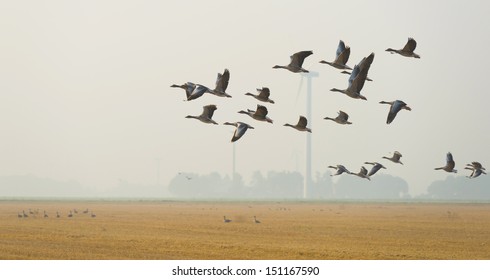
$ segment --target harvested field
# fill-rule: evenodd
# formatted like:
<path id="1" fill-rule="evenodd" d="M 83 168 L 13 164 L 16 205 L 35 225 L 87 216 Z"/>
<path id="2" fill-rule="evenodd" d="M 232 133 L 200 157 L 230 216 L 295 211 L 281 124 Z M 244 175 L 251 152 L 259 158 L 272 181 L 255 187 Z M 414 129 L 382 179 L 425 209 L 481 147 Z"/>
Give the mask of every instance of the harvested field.
<path id="1" fill-rule="evenodd" d="M 490 204 L 406 203 L 278 202 L 142 202 L 46 201 L 1 201 L 0 206 L 0 259 L 230 259 L 382 259 L 490 259 Z M 17 213 L 27 209 L 38 210 L 38 215 L 18 219 Z M 81 212 L 87 208 L 98 215 L 94 218 Z M 79 212 L 71 218 L 67 217 L 68 211 L 76 208 Z M 223 223 L 224 215 L 233 222 Z M 44 209 L 48 212 L 49 218 L 43 218 Z M 261 223 L 253 223 L 254 214 Z M 63 216 L 56 219 L 56 210 Z"/>

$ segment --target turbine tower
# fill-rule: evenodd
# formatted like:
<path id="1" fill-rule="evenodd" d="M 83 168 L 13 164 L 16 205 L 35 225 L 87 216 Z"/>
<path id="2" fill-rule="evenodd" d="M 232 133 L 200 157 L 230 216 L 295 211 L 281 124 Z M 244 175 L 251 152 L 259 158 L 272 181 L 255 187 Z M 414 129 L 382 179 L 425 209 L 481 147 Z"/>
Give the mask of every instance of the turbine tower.
<path id="1" fill-rule="evenodd" d="M 309 193 L 312 180 L 311 173 L 311 133 L 306 133 L 306 163 L 304 183 L 303 194 L 303 199 L 309 199 Z M 312 97 L 312 78 L 319 77 L 319 73 L 310 71 L 309 73 L 301 73 L 302 77 L 306 77 L 307 81 L 306 109 L 306 117 L 308 121 L 310 128 L 312 128 L 312 115 L 311 111 Z"/>

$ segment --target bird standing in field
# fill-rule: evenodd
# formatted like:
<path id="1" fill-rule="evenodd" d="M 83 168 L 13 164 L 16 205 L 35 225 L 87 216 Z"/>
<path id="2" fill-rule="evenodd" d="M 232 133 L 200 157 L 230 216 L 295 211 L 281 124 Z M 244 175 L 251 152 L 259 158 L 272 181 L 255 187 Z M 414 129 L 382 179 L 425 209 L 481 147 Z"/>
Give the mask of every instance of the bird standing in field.
<path id="1" fill-rule="evenodd" d="M 404 102 L 400 100 L 397 100 L 389 102 L 385 101 L 381 101 L 378 103 L 383 104 L 389 104 L 390 106 L 389 112 L 388 114 L 386 123 L 389 124 L 394 120 L 398 112 L 403 109 L 410 111 L 411 111 L 411 108 Z"/>
<path id="2" fill-rule="evenodd" d="M 307 121 L 306 117 L 300 115 L 298 123 L 295 125 L 287 124 L 289 123 L 284 124 L 284 126 L 288 126 L 293 128 L 299 131 L 306 131 L 311 133 L 312 132 L 311 129 L 306 127 L 307 125 Z"/>
<path id="3" fill-rule="evenodd" d="M 216 81 L 215 89 L 208 89 L 207 93 L 208 92 L 214 95 L 222 97 L 226 97 L 231 98 L 232 96 L 226 93 L 226 89 L 227 89 L 230 77 L 230 73 L 228 69 L 225 69 L 223 73 L 224 74 L 218 73 Z"/>
<path id="4" fill-rule="evenodd" d="M 368 71 L 374 59 L 374 53 L 372 53 L 367 57 L 363 58 L 360 64 L 355 66 L 350 76 L 348 81 L 348 85 L 347 89 L 342 89 L 332 88 L 331 91 L 340 92 L 352 98 L 356 99 L 360 99 L 367 100 L 365 96 L 361 95 L 361 91 L 367 78 Z"/>
<path id="5" fill-rule="evenodd" d="M 223 219 L 224 223 L 229 223 L 233 221 L 231 220 L 226 218 L 226 216 L 223 216 Z"/>
<path id="6" fill-rule="evenodd" d="M 296 73 L 305 72 L 303 73 L 308 73 L 310 72 L 302 67 L 305 58 L 313 54 L 313 52 L 311 51 L 302 51 L 296 53 L 291 56 L 290 57 L 291 60 L 289 64 L 285 66 L 276 65 L 272 68 L 279 69 L 286 69 L 292 72 Z"/>
<path id="7" fill-rule="evenodd" d="M 381 164 L 377 162 L 365 162 L 365 164 L 368 164 L 373 165 L 373 166 L 367 175 L 370 176 L 374 175 L 379 170 L 382 168 L 382 169 L 386 169 L 386 167 L 385 167 Z"/>
<path id="8" fill-rule="evenodd" d="M 386 49 L 386 51 L 387 51 L 393 54 L 393 53 L 397 53 L 403 56 L 408 57 L 420 58 L 420 56 L 418 54 L 414 53 L 414 51 L 417 45 L 416 41 L 412 38 L 408 38 L 408 40 L 403 49 L 400 49 L 398 50 L 390 48 Z"/>
<path id="9" fill-rule="evenodd" d="M 257 105 L 257 109 L 254 111 L 249 109 L 246 111 L 242 110 L 237 113 L 239 113 L 248 115 L 254 119 L 256 120 L 270 122 L 268 123 L 273 123 L 273 120 L 271 119 L 267 116 L 268 112 L 267 108 L 265 106 L 261 105 Z"/>
<path id="10" fill-rule="evenodd" d="M 262 102 L 266 102 L 274 104 L 274 101 L 269 98 L 270 94 L 270 92 L 269 88 L 265 87 L 262 87 L 262 89 L 257 89 L 257 92 L 260 94 L 255 95 L 248 92 L 244 94 L 250 96 L 251 96 Z"/>
<path id="11" fill-rule="evenodd" d="M 234 122 L 236 123 L 225 122 L 224 125 L 231 125 L 236 127 L 235 131 L 231 140 L 231 142 L 234 142 L 240 139 L 245 133 L 248 129 L 254 129 L 254 127 L 242 122 Z"/>
<path id="12" fill-rule="evenodd" d="M 214 112 L 217 108 L 217 106 L 215 105 L 205 105 L 207 106 L 203 106 L 203 111 L 201 115 L 197 116 L 193 116 L 189 115 L 185 117 L 188 118 L 192 118 L 200 120 L 202 122 L 211 124 L 217 124 L 212 118 Z"/>
<path id="13" fill-rule="evenodd" d="M 328 62 L 324 60 L 323 60 L 318 63 L 322 63 L 327 64 L 338 69 L 347 69 L 351 70 L 353 69 L 346 65 L 350 55 L 350 48 L 349 46 L 345 46 L 345 43 L 341 40 L 340 39 L 338 47 L 336 51 L 336 57 L 334 61 L 332 62 Z"/>
<path id="14" fill-rule="evenodd" d="M 323 119 L 330 120 L 331 120 L 337 123 L 342 124 L 352 124 L 352 123 L 348 121 L 349 115 L 343 111 L 339 111 L 338 114 L 339 115 L 335 118 L 326 117 Z"/>
<path id="15" fill-rule="evenodd" d="M 392 157 L 387 157 L 383 156 L 382 158 L 387 159 L 395 163 L 399 163 L 403 165 L 403 164 L 400 160 L 400 159 L 402 156 L 402 154 L 400 152 L 396 151 L 394 152 Z"/>
<path id="16" fill-rule="evenodd" d="M 453 157 L 451 153 L 449 151 L 446 156 L 446 165 L 443 167 L 439 167 L 434 169 L 437 170 L 443 170 L 450 173 L 457 173 L 457 171 L 458 170 L 454 169 L 455 165 L 455 160 L 454 162 Z"/>

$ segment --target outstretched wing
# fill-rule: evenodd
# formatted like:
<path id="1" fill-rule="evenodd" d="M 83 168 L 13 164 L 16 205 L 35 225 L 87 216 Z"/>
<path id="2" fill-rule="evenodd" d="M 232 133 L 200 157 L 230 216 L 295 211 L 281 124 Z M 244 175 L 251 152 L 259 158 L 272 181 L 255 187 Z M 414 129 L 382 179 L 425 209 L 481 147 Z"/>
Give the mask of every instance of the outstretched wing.
<path id="1" fill-rule="evenodd" d="M 266 107 L 262 105 L 257 105 L 257 109 L 256 110 L 255 115 L 262 117 L 266 118 L 265 117 L 268 113 L 268 111 Z"/>
<path id="2" fill-rule="evenodd" d="M 314 53 L 311 51 L 302 51 L 294 54 L 290 57 L 291 59 L 290 65 L 293 66 L 295 66 L 301 68 L 305 58 L 309 56 Z"/>
<path id="3" fill-rule="evenodd" d="M 346 122 L 348 120 L 349 116 L 348 114 L 343 111 L 339 111 L 338 113 L 338 117 L 337 117 L 338 119 L 343 121 Z"/>
<path id="4" fill-rule="evenodd" d="M 408 38 L 408 40 L 406 44 L 402 50 L 402 51 L 409 52 L 413 52 L 415 49 L 417 44 L 415 40 L 412 38 Z"/>
<path id="5" fill-rule="evenodd" d="M 347 62 L 349 58 L 350 54 L 350 47 L 346 47 L 343 41 L 341 40 L 340 40 L 336 53 L 336 58 L 335 60 L 337 63 L 345 65 Z"/>
<path id="6" fill-rule="evenodd" d="M 261 88 L 263 89 L 257 89 L 259 92 L 259 97 L 264 99 L 268 99 L 270 95 L 270 91 L 269 88 L 265 87 Z"/>
<path id="7" fill-rule="evenodd" d="M 229 70 L 227 69 L 225 69 L 223 74 L 219 73 L 218 74 L 216 82 L 216 86 L 215 90 L 221 92 L 225 92 L 227 88 L 229 82 L 230 76 Z"/>
<path id="8" fill-rule="evenodd" d="M 306 117 L 302 116 L 300 116 L 299 119 L 297 126 L 300 127 L 304 127 L 304 129 L 307 125 L 307 121 Z"/>
<path id="9" fill-rule="evenodd" d="M 203 107 L 203 115 L 209 117 L 207 118 L 212 119 L 213 114 L 214 112 L 217 108 L 217 106 L 215 105 L 207 105 Z"/>

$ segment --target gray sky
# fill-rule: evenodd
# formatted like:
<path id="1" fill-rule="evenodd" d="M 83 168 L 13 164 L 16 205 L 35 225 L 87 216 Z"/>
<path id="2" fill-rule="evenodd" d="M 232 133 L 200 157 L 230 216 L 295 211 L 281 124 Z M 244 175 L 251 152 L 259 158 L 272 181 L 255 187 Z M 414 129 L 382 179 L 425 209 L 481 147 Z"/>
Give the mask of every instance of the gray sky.
<path id="1" fill-rule="evenodd" d="M 311 50 L 315 53 L 305 60 L 304 67 L 321 75 L 313 81 L 312 135 L 313 155 L 313 172 L 325 172 L 327 165 L 342 164 L 356 173 L 364 161 L 379 161 L 389 168 L 381 172 L 406 179 L 412 194 L 424 193 L 429 182 L 445 178 L 448 174 L 433 168 L 445 165 L 445 152 L 452 151 L 460 177 L 464 175 L 463 165 L 475 160 L 487 165 L 490 161 L 490 142 L 487 88 L 483 87 L 490 59 L 488 52 L 490 28 L 489 5 L 487 1 L 413 1 L 408 5 L 385 1 L 34 1 L 7 1 L 0 8 L 0 130 L 0 176 L 31 174 L 63 180 L 76 180 L 83 185 L 102 189 L 113 187 L 119 179 L 150 184 L 156 182 L 157 158 L 161 158 L 161 182 L 165 184 L 179 171 L 205 173 L 215 171 L 231 175 L 232 149 L 231 139 L 233 127 L 208 125 L 184 116 L 200 114 L 204 105 L 215 104 L 219 107 L 213 118 L 220 123 L 227 121 L 244 121 L 256 127 L 236 143 L 237 171 L 247 178 L 256 170 L 304 170 L 305 134 L 283 126 L 285 122 L 296 123 L 299 115 L 306 114 L 305 98 L 306 80 L 298 98 L 301 75 L 271 66 L 288 64 L 290 55 L 298 51 Z M 346 88 L 348 76 L 327 65 L 319 64 L 320 60 L 332 61 L 340 38 L 352 48 L 348 65 L 353 66 L 370 53 L 376 53 L 369 75 L 374 81 L 366 83 L 362 92 L 368 100 L 356 100 L 329 90 L 333 87 Z M 183 102 L 185 92 L 168 86 L 190 81 L 214 87 L 216 75 L 227 67 L 230 71 L 229 99 L 208 95 L 191 102 Z M 257 101 L 243 94 L 263 86 L 269 87 L 276 104 L 267 105 L 274 124 L 260 123 L 236 111 L 256 108 Z M 392 124 L 385 125 L 388 106 L 377 104 L 382 100 L 390 101 L 403 99 L 413 110 L 400 112 Z M 386 48 L 402 48 L 409 37 L 417 39 L 418 60 L 384 52 Z M 353 126 L 342 126 L 323 120 L 325 116 L 335 117 L 338 110 L 348 111 Z M 403 167 L 381 159 L 395 150 L 402 152 Z"/>

